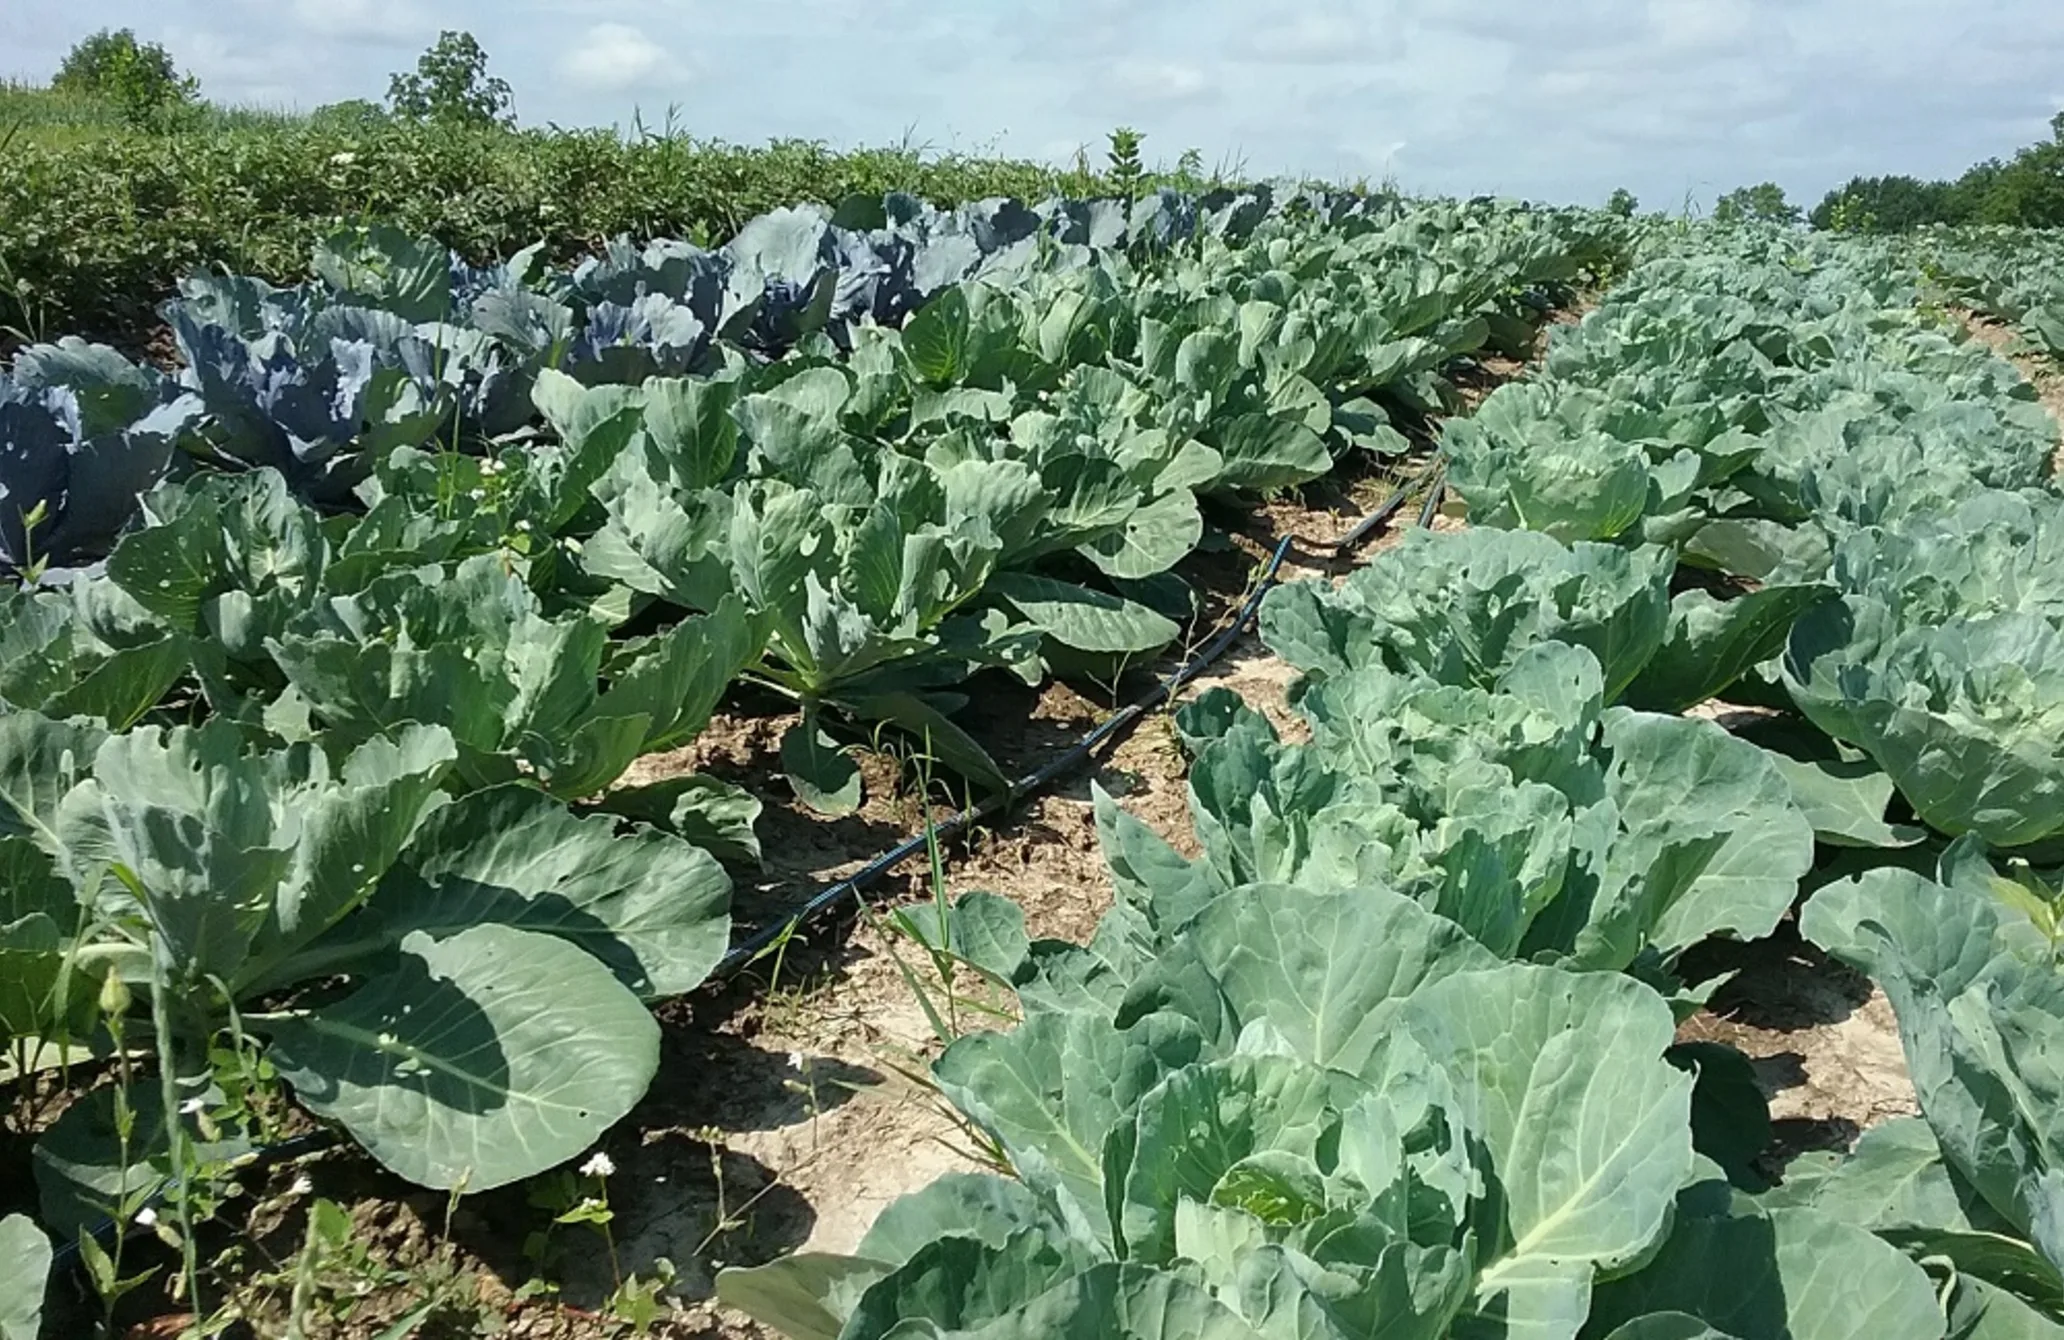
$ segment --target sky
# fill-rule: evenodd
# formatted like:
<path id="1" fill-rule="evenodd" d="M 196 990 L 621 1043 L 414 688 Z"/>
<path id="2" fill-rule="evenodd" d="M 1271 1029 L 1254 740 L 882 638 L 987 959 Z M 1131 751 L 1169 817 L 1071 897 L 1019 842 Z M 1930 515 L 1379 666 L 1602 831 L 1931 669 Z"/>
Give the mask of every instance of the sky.
<path id="1" fill-rule="evenodd" d="M 99 26 L 126 27 L 167 46 L 214 101 L 304 108 L 352 97 L 374 98 L 445 28 L 474 32 L 527 124 L 630 126 L 633 117 L 736 143 L 793 135 L 847 146 L 904 142 L 1065 162 L 1122 123 L 1145 132 L 1144 158 L 1169 165 L 1187 148 L 1252 177 L 1303 173 L 1336 180 L 1395 178 L 1406 190 L 1595 203 L 1625 185 L 1651 209 L 1703 204 L 1734 186 L 1774 179 L 1806 205 L 1851 175 L 1945 175 L 2048 135 L 2048 119 L 2064 106 L 2064 4 L 2056 0 L 1098 0 L 611 0 L 0 0 L 0 76 L 46 79 L 73 41 Z"/>

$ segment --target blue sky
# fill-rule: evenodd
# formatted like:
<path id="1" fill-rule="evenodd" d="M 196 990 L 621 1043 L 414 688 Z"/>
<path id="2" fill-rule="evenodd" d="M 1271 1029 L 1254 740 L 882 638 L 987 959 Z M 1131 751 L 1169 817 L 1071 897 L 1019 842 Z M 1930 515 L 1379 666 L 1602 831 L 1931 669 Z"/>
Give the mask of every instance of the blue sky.
<path id="1" fill-rule="evenodd" d="M 691 133 L 743 142 L 794 134 L 848 145 L 902 140 L 1064 161 L 1121 122 L 1145 131 L 1147 158 L 1171 162 L 1186 147 L 1261 175 L 1287 170 L 1340 178 L 1395 176 L 1409 189 L 1597 202 L 1621 183 L 1657 207 L 1772 178 L 1809 203 L 1848 175 L 1905 171 L 1942 176 L 2040 137 L 2064 102 L 2064 4 L 2056 0 L 1192 0 L 870 0 L 610 0 L 94 0 L 80 4 L 0 3 L 0 74 L 46 78 L 72 40 L 99 26 L 128 26 L 167 45 L 216 100 L 302 106 L 384 94 L 388 72 L 407 67 L 443 27 L 477 34 L 528 123 L 627 124 L 636 109 L 658 122 L 671 104 Z"/>

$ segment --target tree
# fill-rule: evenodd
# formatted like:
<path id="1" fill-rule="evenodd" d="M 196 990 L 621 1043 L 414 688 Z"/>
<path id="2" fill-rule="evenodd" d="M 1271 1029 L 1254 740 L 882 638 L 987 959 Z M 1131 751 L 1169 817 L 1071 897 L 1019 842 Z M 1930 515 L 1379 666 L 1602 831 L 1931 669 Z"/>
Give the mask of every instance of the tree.
<path id="1" fill-rule="evenodd" d="M 1926 182 L 1910 176 L 1855 178 L 1829 194 L 1813 210 L 1808 218 L 1815 229 L 1854 232 L 1895 233 L 1935 224 L 1964 222 L 1969 206 L 1959 187 L 1947 182 Z"/>
<path id="2" fill-rule="evenodd" d="M 1774 183 L 1766 182 L 1752 187 L 1741 187 L 1721 197 L 1716 204 L 1713 216 L 1718 223 L 1735 223 L 1749 220 L 1795 226 L 1803 220 L 1803 211 L 1788 201 L 1782 188 Z"/>
<path id="3" fill-rule="evenodd" d="M 1632 218 L 1640 207 L 1637 197 L 1626 188 L 1620 187 L 1613 191 L 1605 207 L 1607 212 L 1622 218 Z"/>
<path id="4" fill-rule="evenodd" d="M 506 80 L 486 75 L 488 55 L 469 32 L 446 30 L 418 60 L 415 72 L 392 74 L 387 98 L 396 116 L 448 124 L 477 125 L 514 125 L 512 90 Z"/>
<path id="5" fill-rule="evenodd" d="M 140 128 L 162 128 L 171 116 L 197 102 L 198 82 L 190 75 L 181 75 L 171 54 L 161 44 L 139 42 L 133 29 L 118 30 L 103 29 L 77 43 L 65 57 L 52 81 L 53 89 L 105 99 L 115 104 L 126 121 Z"/>

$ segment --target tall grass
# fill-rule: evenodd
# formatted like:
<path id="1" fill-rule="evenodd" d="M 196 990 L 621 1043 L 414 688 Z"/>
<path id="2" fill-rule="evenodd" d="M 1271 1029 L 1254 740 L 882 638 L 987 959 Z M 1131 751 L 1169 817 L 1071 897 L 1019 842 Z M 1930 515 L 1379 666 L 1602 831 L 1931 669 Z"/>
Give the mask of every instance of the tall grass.
<path id="1" fill-rule="evenodd" d="M 0 79 L 0 146 L 62 148 L 102 138 L 143 133 L 126 121 L 119 106 L 109 99 L 90 94 L 60 90 L 15 79 Z M 243 130 L 275 129 L 307 121 L 306 114 L 291 110 L 250 106 L 227 106 L 203 102 L 179 109 L 180 129 L 192 133 L 222 133 Z"/>

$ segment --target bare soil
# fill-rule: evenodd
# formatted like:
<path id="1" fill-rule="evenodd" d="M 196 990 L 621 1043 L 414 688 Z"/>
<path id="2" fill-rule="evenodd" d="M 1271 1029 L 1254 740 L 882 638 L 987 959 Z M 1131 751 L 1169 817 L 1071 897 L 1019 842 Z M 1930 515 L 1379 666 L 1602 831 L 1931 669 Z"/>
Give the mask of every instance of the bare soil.
<path id="1" fill-rule="evenodd" d="M 1893 1117 L 1915 1115 L 1919 1110 L 1890 1005 L 1880 988 L 1799 938 L 1789 920 L 1770 939 L 1744 945 L 1718 943 L 1701 947 L 1689 968 L 1699 977 L 1733 972 L 1707 1007 L 1679 1028 L 1679 1041 L 1725 1042 L 1751 1058 L 1774 1123 L 1773 1147 L 1764 1157 L 1774 1173 L 1799 1152 L 1848 1149 L 1865 1130 Z"/>
<path id="2" fill-rule="evenodd" d="M 2052 475 L 2064 475 L 2064 368 L 2030 351 L 2025 342 L 2010 325 L 1967 311 L 1959 314 L 1969 335 L 2012 363 L 2035 390 L 2039 401 L 2059 425 L 2058 450 L 2052 459 Z"/>
<path id="3" fill-rule="evenodd" d="M 363 1340 L 430 1301 L 438 1305 L 416 1337 L 502 1334 L 532 1340 L 596 1340 L 621 1329 L 598 1311 L 623 1274 L 652 1278 L 663 1258 L 675 1272 L 664 1315 L 650 1333 L 673 1340 L 759 1339 L 765 1332 L 713 1302 L 713 1277 L 724 1265 L 761 1263 L 795 1250 L 850 1251 L 885 1204 L 949 1171 L 981 1166 L 977 1142 L 924 1081 L 941 1041 L 931 1013 L 947 1014 L 946 994 L 923 956 L 870 913 L 807 929 L 729 984 L 665 1006 L 660 1074 L 641 1106 L 607 1138 L 609 1239 L 590 1226 L 553 1226 L 549 1198 L 513 1189 L 452 1205 L 386 1177 L 359 1154 L 343 1149 L 269 1175 L 214 1243 L 254 1322 L 244 1334 L 277 1335 L 315 1197 L 348 1206 L 360 1259 L 326 1267 L 327 1314 L 309 1334 Z M 1754 1060 L 1780 1126 L 1772 1165 L 1804 1149 L 1844 1147 L 1872 1123 L 1915 1109 L 1894 1026 L 1884 998 L 1786 933 L 1763 945 L 1718 947 L 1704 975 L 1738 974 L 1679 1036 L 1734 1045 Z M 1164 709 L 1108 745 L 1091 764 L 947 852 L 947 893 L 989 890 L 1021 904 L 1031 935 L 1086 940 L 1113 897 L 1093 828 L 1092 786 L 1100 786 L 1178 847 L 1193 852 L 1184 758 Z M 779 775 L 778 742 L 793 718 L 768 701 L 739 694 L 691 747 L 641 762 L 633 782 L 703 770 L 760 796 L 763 868 L 735 870 L 737 917 L 747 927 L 776 923 L 822 885 L 850 874 L 924 823 L 918 778 L 889 753 L 863 756 L 867 800 L 858 813 L 831 821 L 797 804 Z M 1356 564 L 1323 552 L 1410 474 L 1410 462 L 1375 465 L 1226 519 L 1230 541 L 1196 555 L 1183 571 L 1202 596 L 1195 645 L 1239 609 L 1280 536 L 1301 536 L 1282 578 L 1337 580 Z M 1143 674 L 1116 688 L 1052 683 L 1034 691 L 995 675 L 974 686 L 966 725 L 1013 775 L 1058 756 L 1146 682 Z M 1286 699 L 1296 674 L 1248 634 L 1182 694 L 1228 687 L 1295 739 L 1303 732 Z M 910 906 L 933 896 L 920 860 L 880 881 L 872 895 L 883 904 Z M 947 1031 L 1008 1024 L 964 984 Z M 1521 368 L 1499 360 L 1464 381 L 1472 405 Z M 1394 542 L 1420 508 L 1415 497 L 1358 560 Z M 1431 519 L 1438 530 L 1465 524 L 1452 501 Z M 1150 669 L 1166 674 L 1187 648 Z"/>

